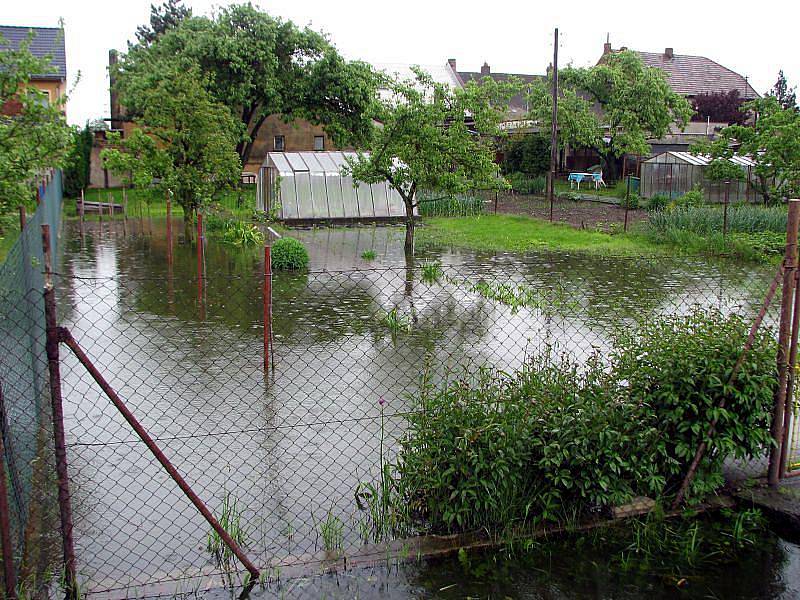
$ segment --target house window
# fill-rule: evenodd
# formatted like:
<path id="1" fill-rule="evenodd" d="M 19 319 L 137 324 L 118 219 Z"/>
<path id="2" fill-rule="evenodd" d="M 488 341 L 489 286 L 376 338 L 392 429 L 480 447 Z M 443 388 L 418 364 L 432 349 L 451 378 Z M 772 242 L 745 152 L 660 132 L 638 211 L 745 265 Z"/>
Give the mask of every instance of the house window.
<path id="1" fill-rule="evenodd" d="M 274 150 L 281 152 L 285 151 L 285 136 L 281 135 L 276 135 L 278 136 L 274 136 Z"/>
<path id="2" fill-rule="evenodd" d="M 314 150 L 317 151 L 323 151 L 324 149 L 324 136 L 314 136 Z"/>

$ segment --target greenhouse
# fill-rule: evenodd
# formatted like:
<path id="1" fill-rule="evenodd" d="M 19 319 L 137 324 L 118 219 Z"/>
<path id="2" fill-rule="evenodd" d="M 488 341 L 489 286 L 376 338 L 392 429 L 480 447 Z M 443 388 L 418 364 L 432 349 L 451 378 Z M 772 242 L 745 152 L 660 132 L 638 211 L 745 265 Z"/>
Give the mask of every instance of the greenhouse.
<path id="1" fill-rule="evenodd" d="M 640 195 L 645 199 L 658 194 L 676 198 L 696 188 L 700 188 L 709 202 L 725 202 L 726 186 L 729 202 L 755 202 L 762 199 L 754 185 L 756 176 L 754 172 L 755 163 L 750 157 L 735 155 L 729 160 L 742 169 L 742 179 L 728 184 L 708 179 L 706 175 L 706 168 L 711 162 L 711 157 L 680 151 L 669 151 L 657 155 L 641 163 Z"/>
<path id="2" fill-rule="evenodd" d="M 267 212 L 275 211 L 277 219 L 286 221 L 309 220 L 386 220 L 405 218 L 405 208 L 401 195 L 386 182 L 367 184 L 355 182 L 351 177 L 341 174 L 348 157 L 356 157 L 356 152 L 269 152 L 259 172 L 257 182 L 257 206 L 259 210 Z"/>

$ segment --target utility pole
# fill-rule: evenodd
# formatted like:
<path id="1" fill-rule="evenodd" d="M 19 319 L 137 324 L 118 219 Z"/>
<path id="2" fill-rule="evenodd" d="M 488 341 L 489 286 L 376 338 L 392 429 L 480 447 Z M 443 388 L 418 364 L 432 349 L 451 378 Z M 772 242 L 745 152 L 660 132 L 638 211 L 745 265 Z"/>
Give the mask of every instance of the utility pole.
<path id="1" fill-rule="evenodd" d="M 552 94 L 551 147 L 550 177 L 548 194 L 550 207 L 549 214 L 549 221 L 553 221 L 554 190 L 557 165 L 557 158 L 558 154 L 557 143 L 557 121 L 558 99 L 558 28 L 555 28 L 554 35 L 553 79 Z"/>

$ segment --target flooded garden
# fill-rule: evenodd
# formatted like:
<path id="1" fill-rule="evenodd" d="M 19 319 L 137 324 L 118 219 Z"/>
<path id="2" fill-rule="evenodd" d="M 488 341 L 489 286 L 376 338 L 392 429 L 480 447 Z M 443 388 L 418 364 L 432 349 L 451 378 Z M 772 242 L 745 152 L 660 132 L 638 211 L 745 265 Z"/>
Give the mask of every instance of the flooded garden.
<path id="1" fill-rule="evenodd" d="M 659 315 L 685 314 L 698 306 L 753 318 L 774 275 L 775 265 L 744 265 L 700 259 L 639 258 L 541 252 L 508 254 L 421 247 L 411 260 L 403 252 L 403 229 L 388 227 L 316 228 L 285 232 L 306 244 L 311 258 L 308 272 L 272 275 L 272 355 L 265 374 L 263 350 L 263 252 L 233 248 L 209 238 L 199 263 L 195 245 L 178 240 L 168 261 L 165 220 L 86 222 L 82 236 L 76 222 L 66 222 L 57 281 L 60 319 L 214 514 L 224 514 L 250 557 L 258 564 L 299 564 L 318 551 L 349 551 L 376 539 L 355 495 L 361 484 L 379 480 L 382 466 L 394 457 L 410 411 L 423 388 L 484 367 L 513 372 L 544 350 L 582 362 L 609 348 L 618 332 Z M 214 541 L 205 522 L 73 358 L 66 355 L 63 363 L 65 418 L 73 482 L 78 569 L 87 591 L 108 594 L 158 583 L 175 586 L 220 583 Z M 338 597 L 597 597 L 672 597 L 677 582 L 649 573 L 616 572 L 599 546 L 589 544 L 577 551 L 555 545 L 542 552 L 447 558 L 395 567 L 379 567 L 267 586 L 261 593 Z M 688 587 L 687 596 L 788 598 L 799 591 L 789 576 L 800 567 L 798 546 L 765 532 L 742 557 Z M 734 590 L 729 583 L 747 571 L 746 579 Z M 775 307 L 766 320 L 774 326 Z"/>

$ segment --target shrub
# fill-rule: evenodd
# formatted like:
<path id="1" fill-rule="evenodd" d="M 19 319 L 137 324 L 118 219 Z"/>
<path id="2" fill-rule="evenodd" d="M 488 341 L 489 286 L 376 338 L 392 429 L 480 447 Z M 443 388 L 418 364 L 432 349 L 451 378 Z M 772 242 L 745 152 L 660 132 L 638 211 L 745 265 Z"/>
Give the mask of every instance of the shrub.
<path id="1" fill-rule="evenodd" d="M 649 421 L 660 429 L 661 435 L 654 451 L 659 473 L 666 479 L 666 495 L 676 491 L 700 443 L 707 442 L 707 451 L 690 491 L 695 497 L 701 497 L 723 486 L 722 462 L 728 457 L 743 459 L 763 452 L 770 444 L 769 426 L 775 383 L 776 345 L 770 333 L 763 330 L 758 334 L 735 379 L 729 384 L 730 374 L 744 347 L 749 331 L 748 324 L 738 315 L 724 316 L 716 311 L 706 312 L 696 311 L 685 316 L 660 318 L 620 337 L 613 359 L 615 379 L 627 382 L 629 399 L 648 407 Z M 715 417 L 719 418 L 714 436 L 707 437 L 708 426 Z M 719 408 L 724 399 L 725 407 Z"/>
<path id="2" fill-rule="evenodd" d="M 670 204 L 671 206 L 684 208 L 689 207 L 700 207 L 704 202 L 704 195 L 701 189 L 699 187 L 693 189 L 674 199 Z"/>
<path id="3" fill-rule="evenodd" d="M 259 245 L 263 245 L 264 241 L 264 234 L 253 224 L 240 221 L 228 221 L 225 226 L 222 236 L 222 242 L 240 246 Z"/>
<path id="4" fill-rule="evenodd" d="M 307 268 L 309 261 L 309 255 L 307 250 L 301 242 L 293 238 L 283 237 L 272 244 L 271 251 L 271 265 L 274 270 L 303 270 Z"/>
<path id="5" fill-rule="evenodd" d="M 408 425 L 394 468 L 390 507 L 417 527 L 439 533 L 485 529 L 492 532 L 543 521 L 567 520 L 628 501 L 635 495 L 668 496 L 675 493 L 701 441 L 708 442 L 708 451 L 689 493 L 698 499 L 723 485 L 722 464 L 727 457 L 743 458 L 761 453 L 769 446 L 769 420 L 774 384 L 775 343 L 769 332 L 759 333 L 733 384 L 726 383 L 744 345 L 749 326 L 739 317 L 697 311 L 681 317 L 664 317 L 643 325 L 637 332 L 620 334 L 606 364 L 597 356 L 582 364 L 549 353 L 533 358 L 516 374 L 482 370 L 436 387 L 425 385 L 415 408 L 408 413 Z M 719 417 L 716 433 L 709 439 L 706 432 L 713 418 Z"/>
<path id="6" fill-rule="evenodd" d="M 620 201 L 620 208 L 626 208 L 632 210 L 638 209 L 640 205 L 640 199 L 638 195 L 632 193 L 627 197 L 623 197 Z"/>
<path id="7" fill-rule="evenodd" d="M 375 251 L 376 250 L 364 250 L 361 255 L 361 258 L 365 260 L 370 261 L 375 259 L 377 255 Z"/>
<path id="8" fill-rule="evenodd" d="M 659 211 L 663 210 L 668 206 L 670 202 L 670 198 L 665 194 L 656 194 L 648 199 L 647 204 L 647 211 Z"/>

